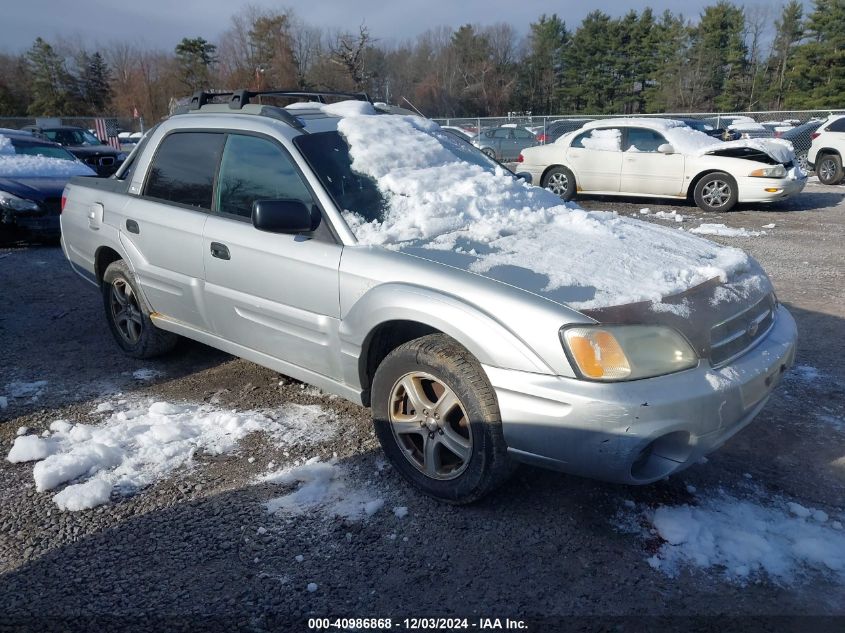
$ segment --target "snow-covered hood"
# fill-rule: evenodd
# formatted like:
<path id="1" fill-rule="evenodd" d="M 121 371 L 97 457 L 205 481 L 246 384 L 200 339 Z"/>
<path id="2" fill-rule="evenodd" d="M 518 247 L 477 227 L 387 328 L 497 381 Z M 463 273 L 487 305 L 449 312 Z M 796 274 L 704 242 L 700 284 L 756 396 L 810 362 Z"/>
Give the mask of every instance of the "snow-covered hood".
<path id="1" fill-rule="evenodd" d="M 788 141 L 780 139 L 742 139 L 734 141 L 720 142 L 712 146 L 699 149 L 696 153 L 698 155 L 730 155 L 733 150 L 747 148 L 759 151 L 767 155 L 778 163 L 787 164 L 794 161 L 794 152 L 792 144 Z"/>
<path id="2" fill-rule="evenodd" d="M 549 191 L 520 182 L 504 169 L 491 171 L 458 157 L 465 144 L 440 131 L 436 124 L 418 117 L 378 116 L 355 116 L 342 119 L 337 128 L 349 143 L 354 169 L 375 179 L 388 205 L 381 219 L 368 222 L 351 210 L 343 214 L 359 242 L 419 256 L 503 282 L 582 311 L 639 303 L 653 304 L 656 310 L 684 311 L 663 299 L 715 281 L 738 284 L 733 300 L 759 292 L 768 282 L 761 270 L 743 251 L 699 238 L 679 229 L 660 226 L 609 212 L 587 211 L 563 202 Z"/>

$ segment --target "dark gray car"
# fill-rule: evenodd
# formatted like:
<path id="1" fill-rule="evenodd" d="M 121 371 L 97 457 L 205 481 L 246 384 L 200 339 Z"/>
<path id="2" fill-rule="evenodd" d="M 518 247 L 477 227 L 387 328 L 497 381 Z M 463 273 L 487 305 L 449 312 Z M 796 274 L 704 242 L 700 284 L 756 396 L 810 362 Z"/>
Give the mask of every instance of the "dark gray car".
<path id="1" fill-rule="evenodd" d="M 516 160 L 522 150 L 539 144 L 535 135 L 525 128 L 519 127 L 496 127 L 483 130 L 473 138 L 471 142 L 489 156 L 503 162 L 512 162 Z"/>

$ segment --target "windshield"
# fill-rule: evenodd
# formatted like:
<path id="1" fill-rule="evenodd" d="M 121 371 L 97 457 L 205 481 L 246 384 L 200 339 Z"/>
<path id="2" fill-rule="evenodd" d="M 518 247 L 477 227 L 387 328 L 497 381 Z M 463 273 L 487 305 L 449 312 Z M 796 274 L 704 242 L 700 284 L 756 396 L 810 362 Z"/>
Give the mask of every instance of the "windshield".
<path id="1" fill-rule="evenodd" d="M 76 129 L 54 129 L 50 130 L 43 130 L 42 134 L 50 140 L 66 146 L 76 146 L 91 145 L 96 146 L 102 144 L 98 138 L 86 130 Z"/>
<path id="2" fill-rule="evenodd" d="M 12 144 L 17 155 L 22 155 L 43 156 L 65 160 L 76 160 L 74 156 L 67 151 L 60 147 L 40 144 L 23 141 L 17 141 L 13 140 Z"/>
<path id="3" fill-rule="evenodd" d="M 294 142 L 339 209 L 356 213 L 367 221 L 382 221 L 388 208 L 387 202 L 374 179 L 353 170 L 348 144 L 337 131 L 301 135 L 295 138 Z M 440 130 L 432 135 L 452 154 L 461 161 L 476 165 L 491 173 L 503 167 L 466 141 Z"/>

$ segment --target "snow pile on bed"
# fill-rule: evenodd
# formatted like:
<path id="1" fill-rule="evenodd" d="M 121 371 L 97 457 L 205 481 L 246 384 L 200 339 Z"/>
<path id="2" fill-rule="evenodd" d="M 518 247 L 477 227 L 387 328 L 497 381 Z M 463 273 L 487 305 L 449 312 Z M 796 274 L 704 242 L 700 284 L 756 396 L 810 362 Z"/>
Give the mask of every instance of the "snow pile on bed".
<path id="1" fill-rule="evenodd" d="M 341 119 L 337 127 L 349 143 L 354 169 L 375 179 L 388 204 L 382 220 L 368 221 L 348 209 L 343 215 L 360 242 L 401 250 L 422 249 L 449 251 L 460 256 L 451 264 L 495 278 L 502 269 L 520 269 L 520 286 L 540 294 L 566 289 L 548 296 L 583 310 L 638 301 L 656 301 L 716 277 L 725 280 L 751 272 L 752 262 L 742 251 L 715 244 L 680 231 L 605 212 L 586 211 L 565 203 L 548 191 L 517 181 L 505 169 L 490 170 L 460 159 L 446 147 L 461 142 L 447 137 L 434 122 L 411 116 L 361 116 Z"/>
<path id="2" fill-rule="evenodd" d="M 101 424 L 72 423 L 61 420 L 51 423 L 49 437 L 22 436 L 17 438 L 7 457 L 10 462 L 38 461 L 32 470 L 37 492 L 50 491 L 63 484 L 70 484 L 52 498 L 60 509 L 73 511 L 90 508 L 108 502 L 113 488 L 125 494 L 152 484 L 191 460 L 197 449 L 213 455 L 231 452 L 246 435 L 255 432 L 265 432 L 279 445 L 309 444 L 324 441 L 333 437 L 337 429 L 334 419 L 319 406 L 287 404 L 277 410 L 263 413 L 223 410 L 205 405 L 146 402 L 100 405 L 95 411 L 110 413 Z"/>
<path id="3" fill-rule="evenodd" d="M 291 467 L 262 477 L 257 481 L 289 486 L 296 485 L 296 489 L 288 494 L 270 500 L 265 504 L 268 512 L 272 514 L 300 514 L 311 511 L 321 511 L 331 516 L 338 516 L 350 519 L 359 519 L 373 515 L 384 507 L 384 500 L 365 489 L 356 488 L 348 483 L 345 470 L 332 461 L 324 462 L 315 457 L 300 465 Z"/>
<path id="4" fill-rule="evenodd" d="M 826 512 L 777 498 L 765 504 L 721 493 L 715 496 L 701 498 L 697 505 L 664 506 L 644 511 L 644 519 L 654 527 L 643 532 L 645 539 L 657 534 L 663 542 L 656 554 L 646 561 L 654 568 L 675 577 L 685 565 L 715 571 L 729 580 L 742 584 L 765 577 L 783 584 L 792 584 L 809 569 L 833 576 L 845 583 L 845 535 L 841 515 L 832 517 Z"/>
<path id="5" fill-rule="evenodd" d="M 739 228 L 729 227 L 722 223 L 703 223 L 698 227 L 690 229 L 689 232 L 701 235 L 713 235 L 725 237 L 754 237 L 767 234 L 765 231 L 756 231 L 743 228 Z"/>

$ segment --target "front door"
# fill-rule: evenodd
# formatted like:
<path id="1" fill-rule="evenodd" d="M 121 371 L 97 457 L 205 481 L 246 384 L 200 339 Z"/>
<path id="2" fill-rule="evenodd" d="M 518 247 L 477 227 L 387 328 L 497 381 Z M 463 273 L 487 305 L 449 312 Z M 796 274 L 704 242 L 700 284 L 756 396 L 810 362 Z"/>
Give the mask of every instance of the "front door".
<path id="1" fill-rule="evenodd" d="M 215 333 L 230 341 L 326 376 L 338 378 L 337 354 L 333 354 L 340 317 L 338 275 L 342 246 L 335 242 L 328 231 L 317 230 L 305 235 L 276 234 L 257 230 L 251 222 L 253 201 L 259 200 L 295 199 L 315 209 L 315 217 L 320 216 L 314 198 L 288 152 L 276 140 L 244 134 L 229 134 L 223 153 L 216 191 L 216 212 L 209 217 L 204 229 L 205 297 Z"/>
<path id="2" fill-rule="evenodd" d="M 653 130 L 642 128 L 626 128 L 625 150 L 622 163 L 620 191 L 633 194 L 646 194 L 672 196 L 683 196 L 685 157 L 679 153 L 666 154 L 658 151 L 659 146 L 669 143 L 664 136 Z"/>

